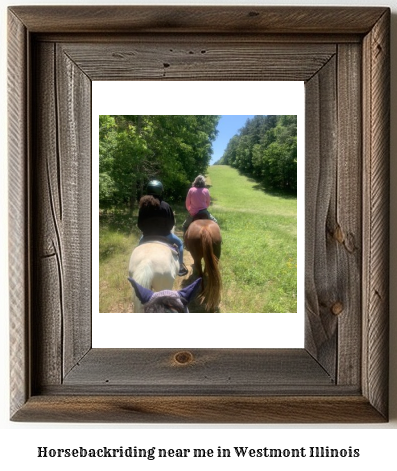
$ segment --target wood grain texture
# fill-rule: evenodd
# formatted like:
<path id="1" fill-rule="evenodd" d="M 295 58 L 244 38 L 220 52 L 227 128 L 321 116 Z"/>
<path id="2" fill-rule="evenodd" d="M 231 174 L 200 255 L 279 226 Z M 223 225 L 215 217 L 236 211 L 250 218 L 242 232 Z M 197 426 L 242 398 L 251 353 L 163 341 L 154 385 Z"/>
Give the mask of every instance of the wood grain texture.
<path id="1" fill-rule="evenodd" d="M 297 386 L 329 386 L 334 384 L 333 380 L 315 360 L 303 349 L 195 349 L 189 350 L 191 360 L 183 364 L 177 361 L 179 349 L 92 349 L 65 378 L 63 384 L 71 390 L 86 385 L 101 387 L 103 392 L 119 386 L 130 386 L 133 391 L 143 390 L 153 393 L 160 390 L 167 391 L 171 388 L 188 393 L 223 389 L 223 393 L 231 392 L 235 394 L 238 388 L 241 392 L 259 393 L 272 385 L 274 391 L 276 387 Z"/>
<path id="2" fill-rule="evenodd" d="M 8 51 L 8 111 L 9 187 L 9 278 L 10 290 L 9 294 L 10 312 L 10 359 L 12 366 L 10 378 L 10 385 L 11 393 L 10 404 L 11 414 L 15 413 L 27 400 L 30 394 L 29 359 L 29 314 L 30 310 L 29 295 L 29 196 L 28 192 L 29 184 L 28 150 L 28 129 L 26 118 L 28 107 L 27 58 L 29 46 L 26 29 L 12 14 L 8 14 L 8 32 L 10 44 Z"/>
<path id="3" fill-rule="evenodd" d="M 37 103 L 34 128 L 35 142 L 35 178 L 34 205 L 35 210 L 34 227 L 36 247 L 33 265 L 35 275 L 33 279 L 35 307 L 33 346 L 38 359 L 35 372 L 36 384 L 61 384 L 63 377 L 91 347 L 91 333 L 90 328 L 91 310 L 91 128 L 81 128 L 81 123 L 90 122 L 91 81 L 52 43 L 37 43 L 35 47 L 36 69 L 34 94 Z"/>
<path id="4" fill-rule="evenodd" d="M 131 41 L 126 44 L 64 44 L 64 53 L 93 80 L 248 80 L 294 80 L 307 81 L 326 64 L 331 56 L 336 53 L 336 45 L 299 44 L 263 44 L 259 49 L 256 42 L 245 42 L 244 44 L 232 37 L 212 40 L 192 41 L 187 37 L 182 44 L 165 35 L 156 45 L 145 39 Z"/>
<path id="5" fill-rule="evenodd" d="M 119 33 L 141 32 L 153 34 L 166 32 L 191 33 L 197 34 L 212 32 L 217 34 L 226 33 L 238 34 L 247 32 L 265 34 L 279 33 L 322 34 L 365 33 L 371 30 L 374 23 L 385 12 L 383 7 L 304 7 L 300 6 L 272 7 L 177 6 L 178 7 L 158 6 L 131 7 L 125 6 L 89 6 L 73 7 L 69 6 L 49 7 L 36 7 L 18 6 L 11 9 L 32 32 L 81 33 Z"/>
<path id="6" fill-rule="evenodd" d="M 87 353 L 91 347 L 91 222 L 92 215 L 91 206 L 91 185 L 98 182 L 91 182 L 91 126 L 82 126 L 82 123 L 91 123 L 91 80 L 63 53 L 61 48 L 57 46 L 56 53 L 57 119 L 59 159 L 61 167 L 60 175 L 52 174 L 53 180 L 60 179 L 63 208 L 61 216 L 64 255 L 62 265 L 64 284 L 63 288 L 64 294 L 64 345 L 63 360 L 64 376 L 71 370 L 78 360 Z"/>
<path id="7" fill-rule="evenodd" d="M 28 403 L 18 411 L 12 420 L 19 421 L 94 423 L 116 423 L 121 422 L 132 423 L 228 423 L 232 424 L 243 423 L 294 423 L 298 424 L 309 423 L 377 423 L 385 421 L 384 417 L 377 412 L 365 398 L 353 395 L 336 397 L 332 396 L 311 396 L 257 397 L 237 396 L 233 397 L 219 396 L 197 396 L 193 397 L 176 395 L 170 396 L 149 396 L 143 397 L 131 395 L 93 395 L 33 396 Z"/>
<path id="8" fill-rule="evenodd" d="M 34 107 L 33 134 L 34 135 L 33 148 L 34 161 L 32 178 L 35 183 L 32 193 L 34 247 L 32 264 L 33 278 L 32 294 L 34 309 L 32 313 L 32 349 L 35 355 L 35 360 L 33 364 L 34 390 L 38 384 L 60 384 L 63 376 L 62 360 L 63 342 L 63 319 L 64 313 L 62 257 L 63 251 L 62 229 L 59 219 L 63 202 L 60 194 L 58 142 L 57 141 L 58 132 L 56 106 L 55 73 L 54 63 L 55 51 L 53 43 L 33 47 L 36 65 L 33 94 L 37 103 Z"/>
<path id="9" fill-rule="evenodd" d="M 338 322 L 337 384 L 342 385 L 360 384 L 362 355 L 361 321 L 362 315 L 362 259 L 363 251 L 362 228 L 362 202 L 363 198 L 362 181 L 363 168 L 362 153 L 362 108 L 361 104 L 362 62 L 361 46 L 357 45 L 338 45 L 338 77 L 337 102 L 337 119 L 338 147 L 335 198 L 335 215 L 331 225 L 328 229 L 328 236 L 334 240 L 334 255 L 336 259 L 335 271 L 338 277 L 332 311 Z"/>
<path id="10" fill-rule="evenodd" d="M 362 251 L 361 228 L 362 201 L 361 92 L 361 56 L 360 45 L 345 45 L 338 46 L 338 52 L 306 85 L 306 248 L 306 264 L 305 268 L 306 286 L 306 347 L 312 354 L 335 379 L 337 384 L 359 384 L 361 372 L 361 269 Z"/>
<path id="11" fill-rule="evenodd" d="M 390 114 L 390 38 L 389 34 L 390 12 L 386 11 L 364 40 L 364 75 L 363 79 L 364 113 L 364 204 L 363 236 L 367 242 L 363 256 L 364 263 L 363 306 L 363 340 L 364 346 L 363 371 L 363 392 L 383 414 L 387 416 L 388 406 L 388 396 L 389 296 L 389 157 L 390 138 L 388 125 Z"/>
<path id="12" fill-rule="evenodd" d="M 387 419 L 388 275 L 388 184 L 389 10 L 382 8 L 334 8 L 270 7 L 246 8 L 168 7 L 13 7 L 9 12 L 10 221 L 11 285 L 11 403 L 11 420 L 26 421 L 298 423 L 327 422 L 381 422 Z M 276 78 L 306 81 L 307 170 L 306 175 L 306 349 L 295 351 L 242 350 L 192 350 L 189 363 L 182 365 L 175 361 L 177 350 L 91 350 L 91 323 L 90 288 L 91 278 L 90 235 L 90 120 L 91 80 L 153 80 L 272 80 Z"/>
<path id="13" fill-rule="evenodd" d="M 337 260 L 335 256 L 335 248 L 337 241 L 328 235 L 335 225 L 335 184 L 337 168 L 337 138 L 336 125 L 337 121 L 336 78 L 336 60 L 334 56 L 306 85 L 306 99 L 305 190 L 305 338 L 305 347 L 323 366 L 332 377 L 336 378 L 337 340 L 337 318 L 332 312 L 332 307 L 338 300 L 338 285 Z"/>

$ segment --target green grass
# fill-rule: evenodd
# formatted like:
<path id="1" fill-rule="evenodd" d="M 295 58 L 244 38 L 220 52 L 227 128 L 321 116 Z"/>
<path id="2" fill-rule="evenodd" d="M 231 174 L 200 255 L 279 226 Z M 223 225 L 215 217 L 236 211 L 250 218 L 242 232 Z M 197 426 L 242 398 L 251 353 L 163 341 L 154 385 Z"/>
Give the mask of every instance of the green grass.
<path id="1" fill-rule="evenodd" d="M 137 244 L 139 237 L 139 231 L 137 227 L 137 218 L 124 211 L 116 211 L 112 210 L 102 214 L 100 217 L 99 240 L 99 277 L 100 281 L 99 296 L 99 312 L 132 312 L 132 297 L 131 286 L 127 280 L 129 260 L 132 250 Z"/>
<path id="2" fill-rule="evenodd" d="M 296 312 L 297 290 L 297 266 L 296 262 L 297 250 L 297 198 L 270 195 L 266 193 L 252 180 L 239 174 L 238 171 L 227 166 L 211 166 L 209 170 L 208 180 L 213 204 L 210 209 L 220 224 L 223 239 L 221 263 L 223 285 L 222 312 Z"/>
<path id="3" fill-rule="evenodd" d="M 252 180 L 239 174 L 238 171 L 227 166 L 213 166 L 209 168 L 207 183 L 210 185 L 212 204 L 209 211 L 218 219 L 223 240 L 220 264 L 223 284 L 223 293 L 220 312 L 296 312 L 297 307 L 297 211 L 296 198 L 267 194 Z M 136 245 L 140 235 L 137 226 L 137 214 L 131 215 L 122 211 L 110 211 L 100 216 L 100 312 L 132 312 L 132 294 L 130 285 L 127 281 L 129 260 L 132 250 Z M 181 227 L 187 213 L 183 203 L 171 205 L 176 214 L 176 230 L 181 232 Z"/>

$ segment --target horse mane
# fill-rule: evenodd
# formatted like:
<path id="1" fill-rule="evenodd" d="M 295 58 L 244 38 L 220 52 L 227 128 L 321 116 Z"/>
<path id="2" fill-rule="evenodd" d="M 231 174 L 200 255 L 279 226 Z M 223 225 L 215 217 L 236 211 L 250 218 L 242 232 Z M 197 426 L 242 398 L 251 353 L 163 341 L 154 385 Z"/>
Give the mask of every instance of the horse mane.
<path id="1" fill-rule="evenodd" d="M 153 207 L 158 209 L 159 207 L 160 209 L 160 200 L 152 195 L 146 195 L 142 197 L 139 202 L 139 208 L 149 208 Z"/>

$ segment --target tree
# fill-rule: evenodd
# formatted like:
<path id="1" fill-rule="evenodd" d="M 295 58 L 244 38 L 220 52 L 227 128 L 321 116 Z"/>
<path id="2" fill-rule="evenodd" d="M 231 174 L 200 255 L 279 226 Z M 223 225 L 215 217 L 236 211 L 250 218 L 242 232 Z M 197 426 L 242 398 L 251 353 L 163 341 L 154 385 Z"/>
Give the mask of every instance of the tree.
<path id="1" fill-rule="evenodd" d="M 161 180 L 165 188 L 167 199 L 172 201 L 184 198 L 186 191 L 197 174 L 206 172 L 212 153 L 212 143 L 217 133 L 216 127 L 220 116 L 210 115 L 206 116 L 122 115 L 115 116 L 105 115 L 100 117 L 99 193 L 101 206 L 117 206 L 129 204 L 131 209 L 144 192 L 147 182 L 154 178 Z"/>
<path id="2" fill-rule="evenodd" d="M 223 156 L 218 163 L 229 165 L 238 169 L 243 173 L 255 178 L 268 189 L 296 193 L 297 187 L 297 117 L 290 115 L 269 115 L 265 116 L 257 116 L 247 121 L 245 125 L 229 142 Z"/>

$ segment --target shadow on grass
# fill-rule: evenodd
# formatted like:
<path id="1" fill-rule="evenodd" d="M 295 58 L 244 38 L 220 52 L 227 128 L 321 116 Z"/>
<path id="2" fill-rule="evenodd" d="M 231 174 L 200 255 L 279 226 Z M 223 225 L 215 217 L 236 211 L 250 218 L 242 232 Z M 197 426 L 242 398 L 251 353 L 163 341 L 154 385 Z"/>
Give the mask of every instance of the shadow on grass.
<path id="1" fill-rule="evenodd" d="M 277 189 L 268 188 L 256 178 L 251 175 L 243 173 L 241 170 L 238 170 L 239 175 L 246 178 L 249 182 L 254 183 L 252 188 L 257 191 L 260 191 L 271 196 L 282 198 L 287 200 L 296 199 L 297 196 L 296 191 L 284 191 Z"/>
<path id="2" fill-rule="evenodd" d="M 256 183 L 253 187 L 254 190 L 261 191 L 266 194 L 272 196 L 277 197 L 288 200 L 292 200 L 297 198 L 297 197 L 296 193 L 292 192 L 288 193 L 289 192 L 282 192 L 278 190 L 266 189 L 262 184 L 258 183 Z M 251 179 L 249 179 L 249 181 L 256 182 L 255 180 Z"/>
<path id="3" fill-rule="evenodd" d="M 100 261 L 105 261 L 110 258 L 119 253 L 124 253 L 126 241 L 135 235 L 137 240 L 138 240 L 140 232 L 137 226 L 137 216 L 131 214 L 130 212 L 122 210 L 109 210 L 105 211 L 100 211 L 99 218 L 99 257 Z"/>
<path id="4" fill-rule="evenodd" d="M 128 236 L 137 231 L 137 215 L 133 215 L 128 211 L 114 209 L 116 210 L 101 211 L 99 215 L 99 219 L 100 229 L 105 228 L 112 232 L 117 232 L 122 234 Z"/>

